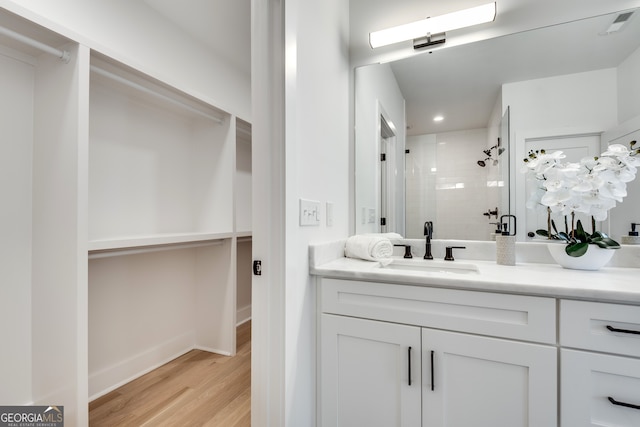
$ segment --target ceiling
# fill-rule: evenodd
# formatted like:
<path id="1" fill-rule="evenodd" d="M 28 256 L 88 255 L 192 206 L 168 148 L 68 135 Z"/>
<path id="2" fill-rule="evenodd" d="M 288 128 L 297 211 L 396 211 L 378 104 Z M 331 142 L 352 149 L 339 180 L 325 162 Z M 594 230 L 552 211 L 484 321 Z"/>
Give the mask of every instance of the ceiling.
<path id="1" fill-rule="evenodd" d="M 251 0 L 141 0 L 195 39 L 207 46 L 215 55 L 221 57 L 243 74 L 250 75 L 251 63 Z"/>
<path id="2" fill-rule="evenodd" d="M 471 43 L 611 12 L 640 7 L 640 0 L 497 0 L 497 16 L 494 22 L 449 33 L 445 44 L 429 53 L 423 54 L 414 52 L 411 41 L 373 50 L 368 45 L 369 32 L 486 3 L 490 0 L 350 0 L 350 53 L 352 65 L 357 66 L 406 58 L 413 58 L 393 67 L 406 100 L 410 134 L 430 132 L 427 128 L 436 109 L 443 111 L 457 111 L 456 117 L 474 118 L 477 122 L 455 123 L 452 115 L 440 125 L 439 131 L 449 128 L 467 129 L 477 127 L 482 119 L 486 125 L 490 107 L 495 103 L 499 82 L 517 81 L 549 74 L 563 74 L 575 69 L 579 61 L 576 55 L 569 56 L 561 49 L 570 48 L 565 35 L 550 32 L 541 36 L 544 40 L 530 43 L 528 51 L 518 47 L 507 38 L 501 39 L 495 47 Z M 251 33 L 250 0 L 141 0 L 244 74 L 250 75 L 251 64 Z M 458 74 L 455 83 L 446 85 L 442 78 Z M 530 52 L 543 55 L 535 61 Z M 449 53 L 459 49 L 464 55 Z M 616 60 L 610 56 L 606 66 Z M 496 50 L 503 55 L 493 56 Z M 484 86 L 479 82 L 490 82 Z"/>
<path id="3" fill-rule="evenodd" d="M 636 48 L 640 39 L 640 17 L 634 16 L 635 29 L 626 28 L 614 36 L 598 36 L 611 22 L 611 16 L 592 21 L 585 18 L 640 6 L 640 0 L 607 2 L 595 0 L 497 0 L 497 16 L 494 22 L 463 30 L 448 33 L 446 43 L 431 50 L 414 51 L 411 41 L 373 50 L 368 45 L 369 32 L 486 3 L 489 0 L 453 0 L 447 1 L 421 0 L 351 0 L 351 58 L 355 66 L 389 61 L 406 101 L 408 135 L 415 135 L 486 127 L 492 110 L 500 93 L 501 84 L 576 72 L 615 67 Z M 437 115 L 445 115 L 445 121 L 434 123 L 432 118 Z M 557 25 L 577 21 L 571 24 Z"/>
<path id="4" fill-rule="evenodd" d="M 408 135 L 416 135 L 459 130 L 484 128 L 489 121 L 492 110 L 499 98 L 502 84 L 616 67 L 640 46 L 640 16 L 634 16 L 620 32 L 607 35 L 600 35 L 609 27 L 617 13 L 602 16 L 486 40 L 449 49 L 427 53 L 394 62 L 391 66 L 406 101 Z M 440 123 L 432 121 L 435 115 L 443 115 L 446 119 Z"/>

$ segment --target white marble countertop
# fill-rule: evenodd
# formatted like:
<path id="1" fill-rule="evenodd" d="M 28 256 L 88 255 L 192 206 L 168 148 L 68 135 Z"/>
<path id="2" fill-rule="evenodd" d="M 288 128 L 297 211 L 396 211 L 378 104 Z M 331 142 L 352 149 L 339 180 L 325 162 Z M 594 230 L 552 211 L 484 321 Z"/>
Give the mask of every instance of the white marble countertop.
<path id="1" fill-rule="evenodd" d="M 448 272 L 430 272 L 407 270 L 396 270 L 381 268 L 381 263 L 330 255 L 339 253 L 339 244 L 317 246 L 310 251 L 310 274 L 318 276 L 420 286 L 426 286 L 520 294 L 601 301 L 632 304 L 640 304 L 640 268 L 605 267 L 598 271 L 585 271 L 565 269 L 555 264 L 522 262 L 516 262 L 515 266 L 498 265 L 495 261 L 489 260 L 457 259 L 451 263 L 475 264 L 478 268 L 478 273 L 463 274 Z M 428 263 L 433 261 L 415 258 L 411 261 Z M 393 258 L 402 260 L 402 257 Z"/>

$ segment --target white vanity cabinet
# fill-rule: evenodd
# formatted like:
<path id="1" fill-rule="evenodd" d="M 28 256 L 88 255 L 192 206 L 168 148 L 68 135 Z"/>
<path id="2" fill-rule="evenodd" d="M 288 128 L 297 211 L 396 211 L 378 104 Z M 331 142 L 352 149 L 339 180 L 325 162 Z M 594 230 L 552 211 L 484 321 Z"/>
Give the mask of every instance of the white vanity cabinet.
<path id="1" fill-rule="evenodd" d="M 322 322 L 322 396 L 322 426 L 404 426 L 419 426 L 421 421 L 421 360 L 421 332 L 419 327 L 340 316 L 322 314 Z"/>
<path id="2" fill-rule="evenodd" d="M 560 337 L 561 353 L 561 399 L 562 403 L 561 422 L 562 427 L 605 426 L 617 426 L 628 427 L 640 425 L 640 307 L 636 306 L 579 301 L 562 300 Z"/>
<path id="3" fill-rule="evenodd" d="M 554 299 L 346 280 L 319 278 L 320 325 L 319 426 L 477 426 L 555 426 L 557 422 L 557 391 L 556 304 Z"/>
<path id="4" fill-rule="evenodd" d="M 423 366 L 426 382 L 423 386 L 423 427 L 466 426 L 556 426 L 556 382 L 557 362 L 556 349 L 550 346 L 423 328 Z"/>

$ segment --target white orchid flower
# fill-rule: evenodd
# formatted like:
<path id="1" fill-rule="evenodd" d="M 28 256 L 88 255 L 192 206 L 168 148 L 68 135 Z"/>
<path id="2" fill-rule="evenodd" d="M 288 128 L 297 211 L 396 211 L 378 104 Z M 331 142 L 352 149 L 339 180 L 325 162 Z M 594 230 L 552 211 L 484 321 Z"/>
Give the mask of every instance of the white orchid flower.
<path id="1" fill-rule="evenodd" d="M 609 145 L 606 151 L 602 153 L 602 156 L 625 157 L 628 157 L 631 153 L 627 147 L 621 144 L 613 144 Z"/>

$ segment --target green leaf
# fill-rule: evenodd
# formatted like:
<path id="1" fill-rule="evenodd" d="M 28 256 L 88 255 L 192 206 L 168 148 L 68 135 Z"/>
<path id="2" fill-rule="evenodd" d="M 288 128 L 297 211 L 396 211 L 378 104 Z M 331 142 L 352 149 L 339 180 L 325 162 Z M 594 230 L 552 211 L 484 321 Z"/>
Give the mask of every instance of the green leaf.
<path id="1" fill-rule="evenodd" d="M 605 239 L 610 237 L 605 233 L 599 231 L 595 231 L 591 236 L 591 238 L 600 238 Z"/>
<path id="2" fill-rule="evenodd" d="M 577 223 L 575 233 L 575 238 L 580 241 L 582 242 L 586 242 L 588 238 L 588 236 L 584 230 L 584 229 L 580 220 L 578 220 Z"/>
<path id="3" fill-rule="evenodd" d="M 606 249 L 610 248 L 609 247 L 608 245 L 605 241 L 601 240 L 595 240 L 591 242 L 601 248 Z"/>
<path id="4" fill-rule="evenodd" d="M 558 239 L 568 242 L 570 241 L 570 237 L 565 232 L 561 232 L 557 234 Z"/>
<path id="5" fill-rule="evenodd" d="M 581 242 L 579 243 L 572 243 L 566 246 L 565 251 L 569 256 L 575 257 L 579 257 L 585 254 L 587 251 L 589 244 L 585 242 Z"/>
<path id="6" fill-rule="evenodd" d="M 545 237 L 549 237 L 547 230 L 539 229 L 540 230 L 536 230 L 536 234 Z"/>
<path id="7" fill-rule="evenodd" d="M 607 247 L 611 249 L 618 249 L 621 247 L 619 243 L 616 241 L 608 237 L 607 237 L 602 240 L 602 241 L 607 244 Z"/>

